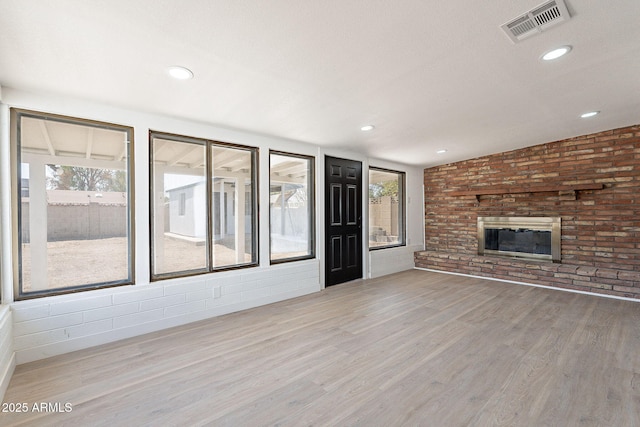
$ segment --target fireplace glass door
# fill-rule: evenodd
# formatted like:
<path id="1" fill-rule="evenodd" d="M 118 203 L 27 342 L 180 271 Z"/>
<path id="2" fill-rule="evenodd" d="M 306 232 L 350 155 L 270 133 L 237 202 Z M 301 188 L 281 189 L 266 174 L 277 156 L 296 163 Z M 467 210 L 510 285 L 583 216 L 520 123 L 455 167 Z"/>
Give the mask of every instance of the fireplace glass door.
<path id="1" fill-rule="evenodd" d="M 478 254 L 483 255 L 492 255 L 558 262 L 560 261 L 560 217 L 478 217 Z"/>

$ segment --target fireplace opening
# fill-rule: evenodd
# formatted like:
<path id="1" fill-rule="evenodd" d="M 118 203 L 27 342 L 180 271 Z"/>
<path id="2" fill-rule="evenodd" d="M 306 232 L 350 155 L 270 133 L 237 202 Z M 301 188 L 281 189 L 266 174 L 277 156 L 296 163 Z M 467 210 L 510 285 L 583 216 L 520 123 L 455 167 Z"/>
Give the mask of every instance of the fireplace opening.
<path id="1" fill-rule="evenodd" d="M 551 232 L 549 231 L 522 229 L 504 228 L 497 229 L 493 228 L 489 229 L 485 229 L 485 249 L 536 254 L 544 254 L 551 255 Z"/>
<path id="2" fill-rule="evenodd" d="M 560 262 L 560 217 L 478 217 L 478 254 L 483 255 L 493 255 L 509 257 Z"/>

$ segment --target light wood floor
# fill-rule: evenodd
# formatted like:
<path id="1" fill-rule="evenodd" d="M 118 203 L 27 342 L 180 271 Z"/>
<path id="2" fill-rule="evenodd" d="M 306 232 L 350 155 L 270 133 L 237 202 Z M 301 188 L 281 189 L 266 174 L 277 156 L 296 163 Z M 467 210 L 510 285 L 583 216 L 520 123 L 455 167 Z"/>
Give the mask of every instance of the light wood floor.
<path id="1" fill-rule="evenodd" d="M 414 270 L 377 279 L 338 285 L 316 294 L 28 364 L 18 366 L 5 397 L 5 402 L 71 402 L 73 412 L 50 414 L 0 414 L 0 425 L 141 426 L 227 425 L 232 426 L 398 426 L 640 426 L 640 304 L 632 302 Z"/>

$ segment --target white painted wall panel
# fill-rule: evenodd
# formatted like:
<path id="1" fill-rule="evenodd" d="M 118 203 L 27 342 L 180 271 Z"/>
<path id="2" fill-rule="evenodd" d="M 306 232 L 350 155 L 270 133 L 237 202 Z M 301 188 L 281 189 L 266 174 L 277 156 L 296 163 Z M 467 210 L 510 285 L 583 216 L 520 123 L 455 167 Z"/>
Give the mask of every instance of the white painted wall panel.
<path id="1" fill-rule="evenodd" d="M 380 277 L 385 275 L 407 270 L 414 268 L 414 252 L 424 249 L 422 245 L 406 245 L 408 246 L 370 251 L 370 278 Z"/>
<path id="2" fill-rule="evenodd" d="M 278 270 L 276 277 L 259 271 L 240 274 L 236 271 L 217 273 L 188 279 L 188 283 L 158 282 L 138 287 L 112 288 L 90 292 L 17 302 L 12 305 L 20 315 L 14 326 L 16 358 L 18 364 L 90 346 L 211 317 L 314 292 L 320 290 L 318 260 L 298 262 L 271 267 Z M 220 283 L 225 283 L 221 287 L 220 298 L 214 298 L 214 288 L 220 287 Z M 60 315 L 50 315 L 54 307 L 67 313 Z M 86 307 L 82 304 L 84 296 L 89 302 Z M 102 308 L 108 298 L 111 305 Z M 73 307 L 77 311 L 69 312 Z"/>
<path id="3" fill-rule="evenodd" d="M 12 320 L 12 314 L 8 305 L 1 305 L 0 308 L 0 402 L 2 402 L 6 390 L 8 386 L 15 367 L 15 361 L 13 345 Z"/>

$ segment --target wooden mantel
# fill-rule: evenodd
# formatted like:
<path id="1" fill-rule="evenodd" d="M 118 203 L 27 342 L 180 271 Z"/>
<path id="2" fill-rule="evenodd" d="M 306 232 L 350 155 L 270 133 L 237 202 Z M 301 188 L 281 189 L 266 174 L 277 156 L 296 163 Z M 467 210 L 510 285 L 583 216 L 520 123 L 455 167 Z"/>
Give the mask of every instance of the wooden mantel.
<path id="1" fill-rule="evenodd" d="M 600 190 L 604 188 L 604 184 L 600 183 L 595 183 L 591 184 L 559 185 L 544 185 L 522 186 L 518 187 L 512 186 L 499 187 L 493 186 L 471 190 L 459 191 L 453 191 L 444 193 L 451 196 L 475 196 L 478 201 L 479 201 L 480 196 L 487 195 L 515 194 L 549 192 L 558 192 L 559 195 L 564 195 L 572 192 L 588 190 Z"/>

